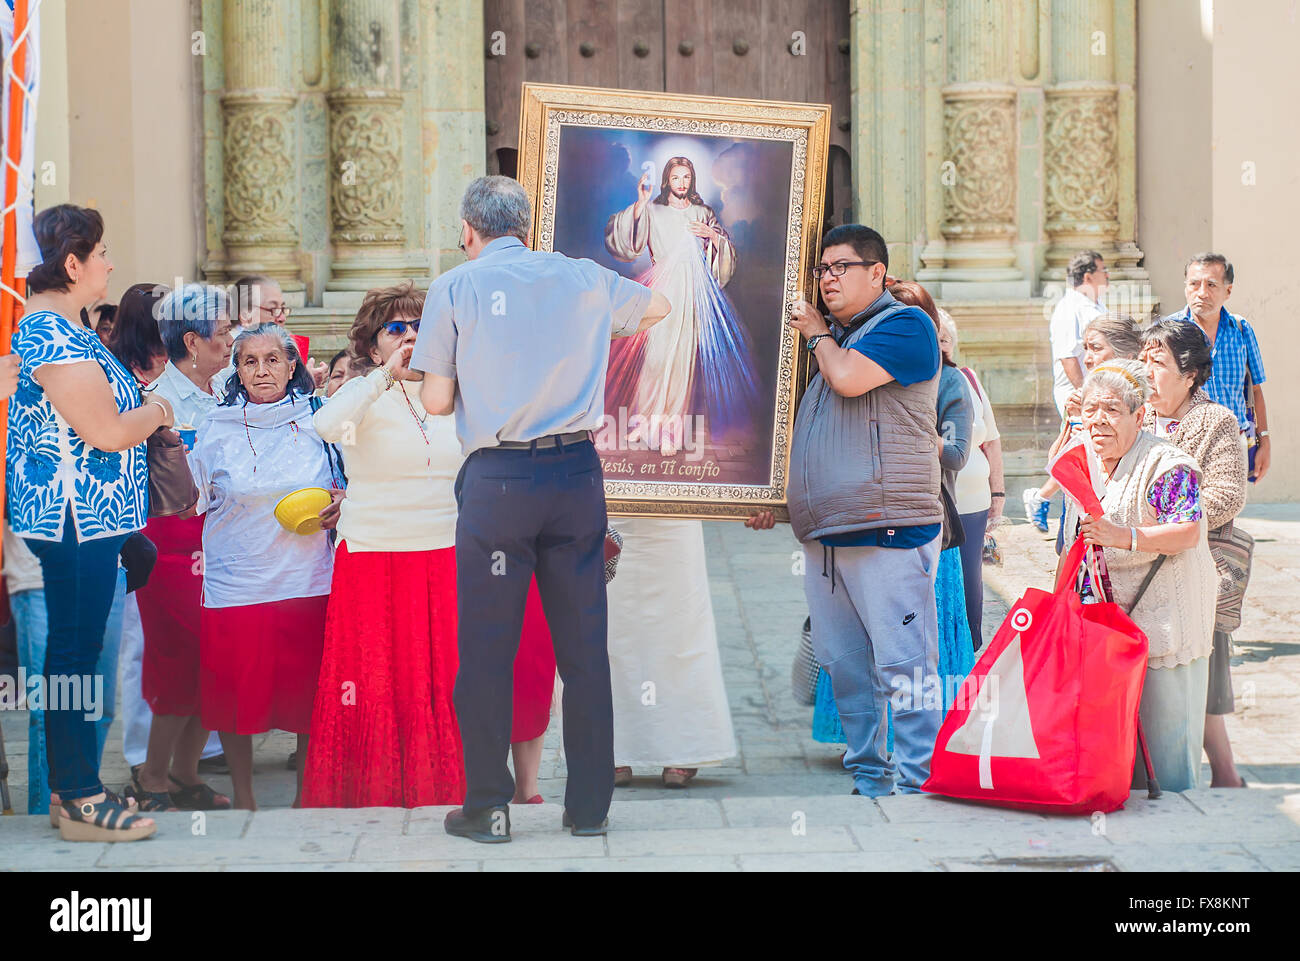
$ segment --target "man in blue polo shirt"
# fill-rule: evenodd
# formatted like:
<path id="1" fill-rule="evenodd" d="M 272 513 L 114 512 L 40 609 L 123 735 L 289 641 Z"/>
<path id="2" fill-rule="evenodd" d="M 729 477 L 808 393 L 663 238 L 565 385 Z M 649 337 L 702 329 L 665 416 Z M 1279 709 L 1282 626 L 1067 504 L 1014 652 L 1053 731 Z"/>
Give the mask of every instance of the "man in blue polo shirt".
<path id="1" fill-rule="evenodd" d="M 940 550 L 942 518 L 936 410 L 940 356 L 934 324 L 922 310 L 899 303 L 884 287 L 889 253 L 879 233 L 862 225 L 843 225 L 825 235 L 820 262 L 813 270 L 832 323 L 803 300 L 792 306 L 790 324 L 802 333 L 820 368 L 802 398 L 792 434 L 787 498 L 794 532 L 805 548 L 805 592 L 811 615 L 813 648 L 830 677 L 848 748 L 843 764 L 854 778 L 854 794 L 917 793 L 926 779 L 943 711 L 936 699 L 923 696 L 937 682 L 938 642 L 934 584 Z M 892 760 L 886 757 L 887 705 L 893 708 L 895 750 Z M 770 527 L 770 515 L 757 515 L 746 523 L 755 528 Z"/>
<path id="2" fill-rule="evenodd" d="M 1231 294 L 1234 277 L 1233 265 L 1221 254 L 1207 252 L 1194 255 L 1185 266 L 1185 294 L 1188 306 L 1164 319 L 1195 323 L 1205 335 L 1212 349 L 1213 373 L 1203 388 L 1213 401 L 1229 408 L 1236 416 L 1249 447 L 1253 447 L 1251 481 L 1263 479 L 1270 466 L 1271 452 L 1267 414 L 1262 387 L 1265 373 L 1255 332 L 1247 320 L 1228 311 L 1224 305 Z M 1254 423 L 1250 418 L 1247 399 L 1248 377 L 1254 409 Z"/>

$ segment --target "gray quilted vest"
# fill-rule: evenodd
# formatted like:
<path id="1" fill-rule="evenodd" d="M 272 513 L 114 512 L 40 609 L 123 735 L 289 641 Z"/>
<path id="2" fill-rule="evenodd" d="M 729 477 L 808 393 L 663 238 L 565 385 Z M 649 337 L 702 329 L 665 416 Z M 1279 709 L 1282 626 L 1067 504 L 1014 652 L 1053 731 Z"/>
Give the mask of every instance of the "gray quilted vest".
<path id="1" fill-rule="evenodd" d="M 904 387 L 894 380 L 859 397 L 845 398 L 834 392 L 819 372 L 811 381 L 801 401 L 794 425 L 787 496 L 793 530 L 802 543 L 828 535 L 880 528 L 941 523 L 944 515 L 941 500 L 936 407 L 939 376 Z M 867 310 L 868 319 L 839 344 L 846 348 L 865 336 L 886 317 L 907 308 L 886 291 Z"/>

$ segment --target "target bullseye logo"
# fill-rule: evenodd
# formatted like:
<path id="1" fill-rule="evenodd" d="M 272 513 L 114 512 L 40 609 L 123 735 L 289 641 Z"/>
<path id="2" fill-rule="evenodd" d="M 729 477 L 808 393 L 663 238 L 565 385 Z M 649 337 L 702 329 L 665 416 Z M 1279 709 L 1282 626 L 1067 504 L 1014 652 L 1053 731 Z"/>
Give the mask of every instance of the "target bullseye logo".
<path id="1" fill-rule="evenodd" d="M 1032 616 L 1028 610 L 1023 608 L 1015 610 L 1011 617 L 1011 624 L 1016 631 L 1025 632 L 1032 624 Z"/>

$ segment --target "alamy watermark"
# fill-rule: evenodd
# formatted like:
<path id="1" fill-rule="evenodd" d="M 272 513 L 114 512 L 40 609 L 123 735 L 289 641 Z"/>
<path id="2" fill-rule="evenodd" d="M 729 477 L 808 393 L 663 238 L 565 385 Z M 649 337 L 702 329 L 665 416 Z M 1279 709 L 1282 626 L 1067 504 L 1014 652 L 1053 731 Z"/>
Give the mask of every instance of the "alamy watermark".
<path id="1" fill-rule="evenodd" d="M 104 691 L 104 678 L 102 674 L 68 675 L 46 675 L 39 673 L 28 673 L 25 667 L 20 667 L 17 676 L 0 673 L 0 710 L 18 710 L 24 703 L 28 710 L 82 712 L 85 720 L 92 723 L 103 718 Z"/>

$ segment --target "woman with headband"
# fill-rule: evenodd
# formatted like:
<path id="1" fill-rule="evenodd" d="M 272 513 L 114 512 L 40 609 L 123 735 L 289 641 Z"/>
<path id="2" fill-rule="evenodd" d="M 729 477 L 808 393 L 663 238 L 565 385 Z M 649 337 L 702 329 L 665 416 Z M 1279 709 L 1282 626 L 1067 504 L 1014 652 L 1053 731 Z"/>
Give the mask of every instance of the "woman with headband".
<path id="1" fill-rule="evenodd" d="M 1100 461 L 1106 486 L 1100 518 L 1081 514 L 1079 505 L 1068 499 L 1065 527 L 1066 553 L 1078 537 L 1100 550 L 1097 564 L 1083 567 L 1076 586 L 1085 602 L 1105 600 L 1118 603 L 1149 637 L 1148 664 L 1139 713 L 1156 773 L 1164 789 L 1177 792 L 1198 787 L 1218 575 L 1207 544 L 1201 470 L 1193 457 L 1142 428 L 1151 391 L 1144 365 L 1136 361 L 1117 359 L 1095 366 L 1082 385 L 1082 422 Z M 1158 564 L 1155 575 L 1130 612 L 1145 577 Z M 1145 775 L 1135 772 L 1140 787 Z"/>

